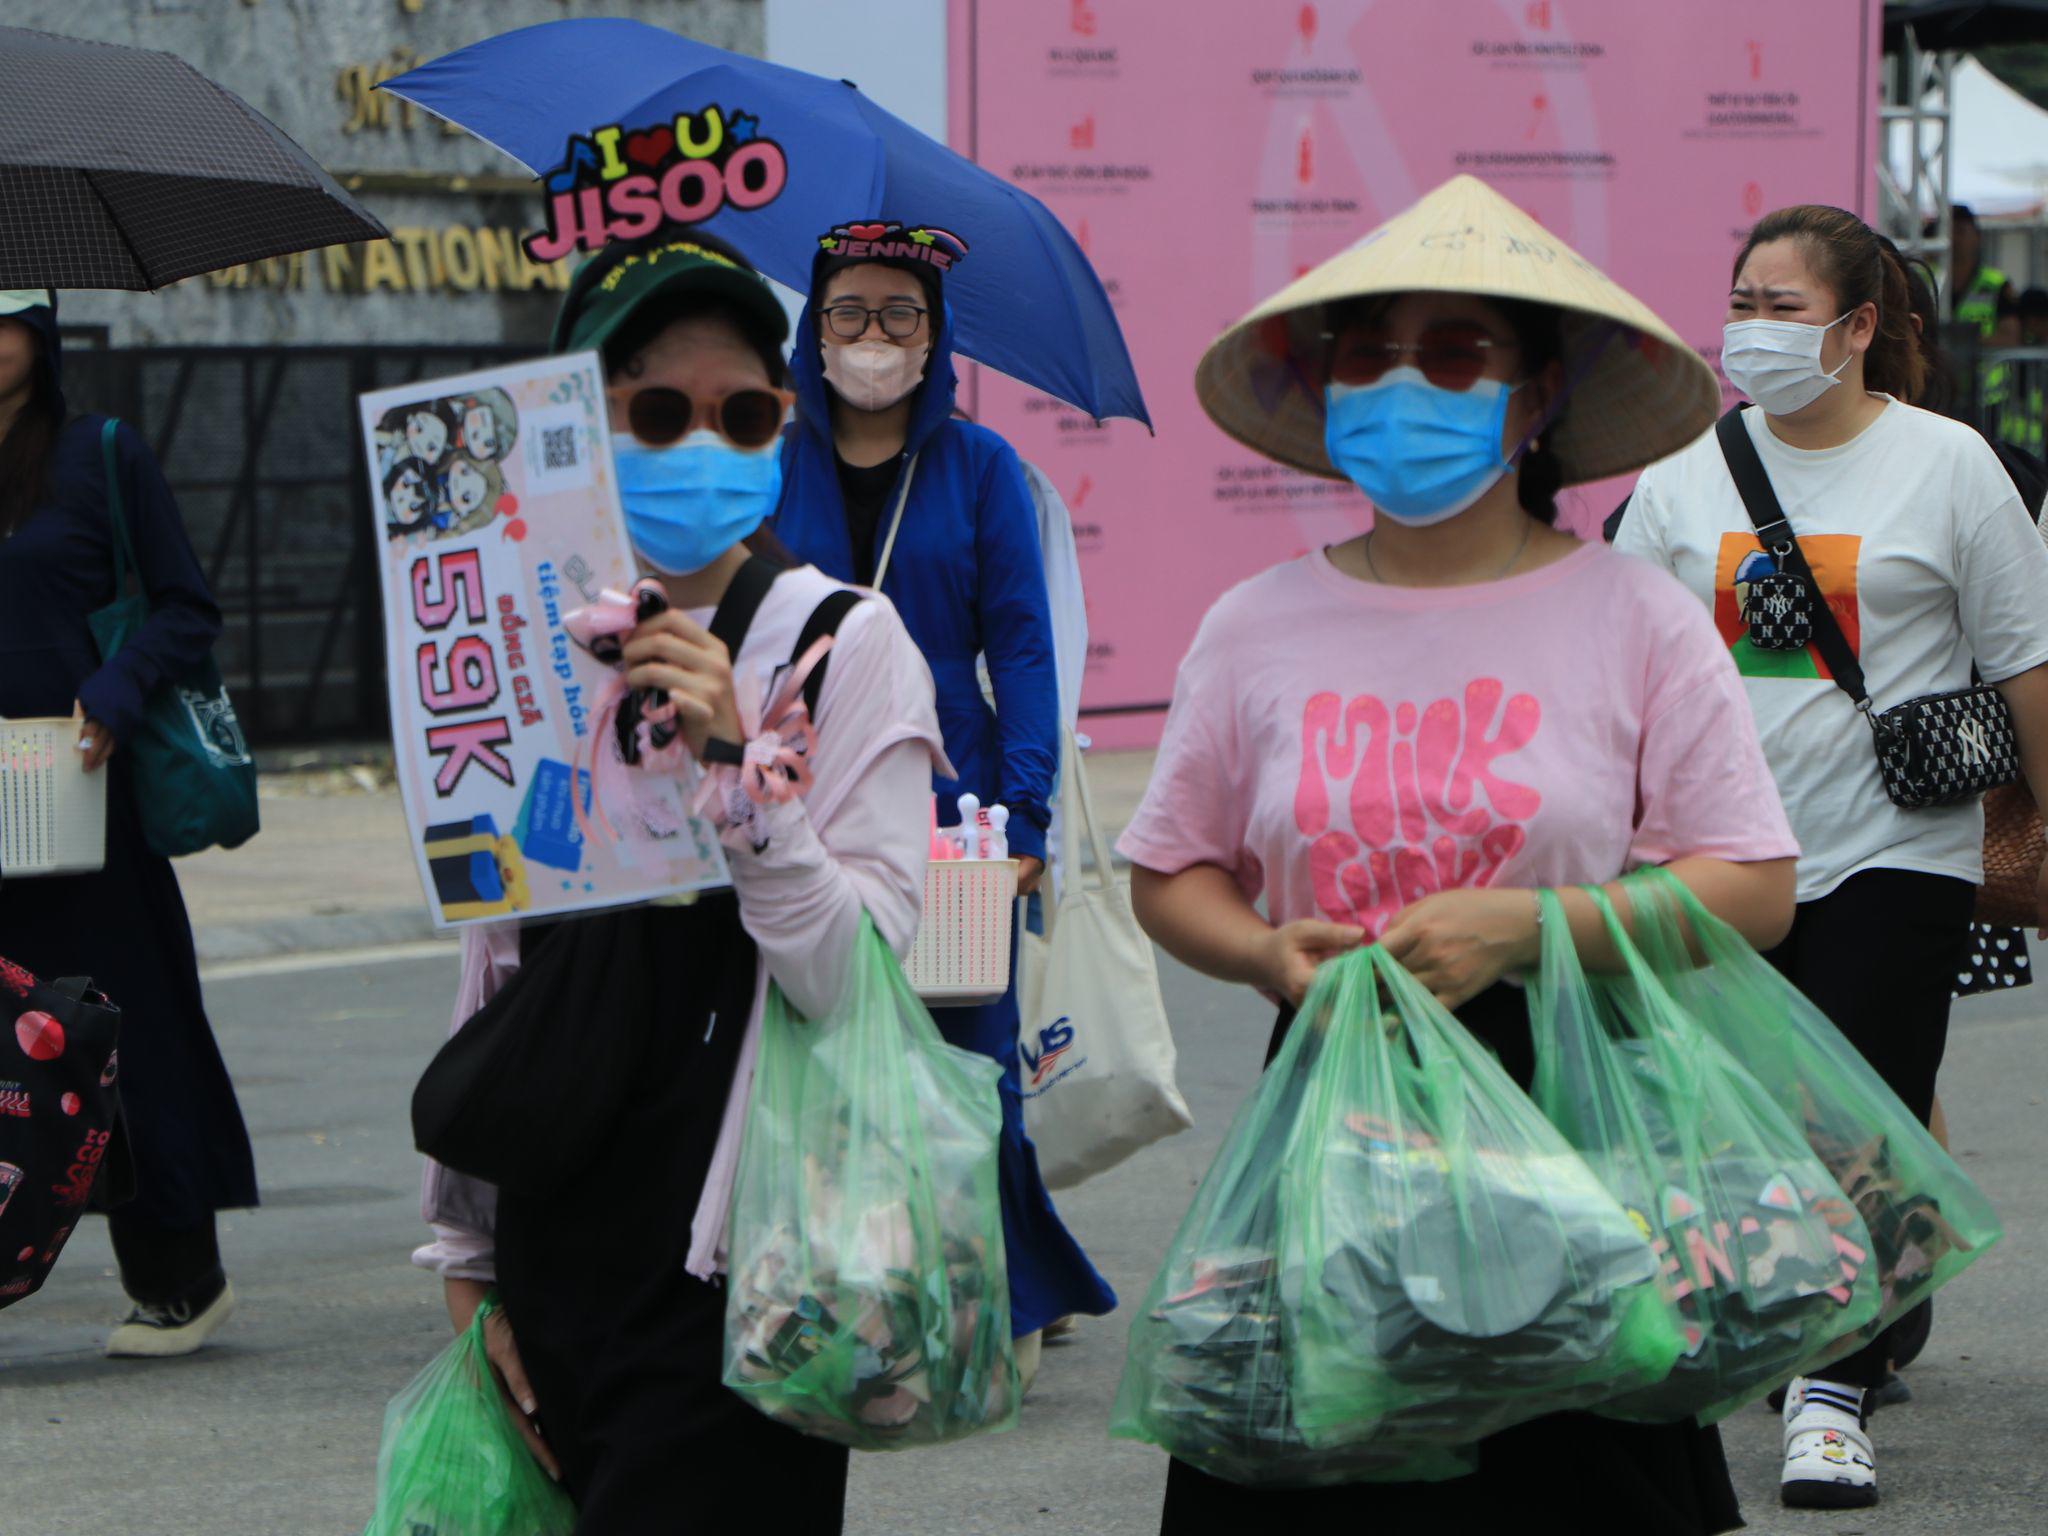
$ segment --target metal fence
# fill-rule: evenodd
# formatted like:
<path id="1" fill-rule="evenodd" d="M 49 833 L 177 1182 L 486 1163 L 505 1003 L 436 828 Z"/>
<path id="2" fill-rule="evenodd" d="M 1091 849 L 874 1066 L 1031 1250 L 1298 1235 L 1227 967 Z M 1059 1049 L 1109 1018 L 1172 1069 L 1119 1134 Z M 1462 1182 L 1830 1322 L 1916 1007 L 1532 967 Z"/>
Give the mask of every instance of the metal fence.
<path id="1" fill-rule="evenodd" d="M 132 424 L 150 444 L 180 503 L 187 529 L 226 622 L 217 655 L 246 730 L 257 746 L 377 738 L 388 730 L 381 613 L 367 472 L 357 420 L 356 396 L 365 390 L 468 371 L 526 355 L 524 349 L 480 345 L 410 349 L 329 347 L 82 349 L 66 358 L 66 393 L 74 409 L 108 412 Z"/>
<path id="2" fill-rule="evenodd" d="M 1966 397 L 1952 413 L 1979 426 L 1987 435 L 2039 456 L 2048 456 L 2048 347 L 1989 348 L 1965 354 L 1961 377 Z"/>

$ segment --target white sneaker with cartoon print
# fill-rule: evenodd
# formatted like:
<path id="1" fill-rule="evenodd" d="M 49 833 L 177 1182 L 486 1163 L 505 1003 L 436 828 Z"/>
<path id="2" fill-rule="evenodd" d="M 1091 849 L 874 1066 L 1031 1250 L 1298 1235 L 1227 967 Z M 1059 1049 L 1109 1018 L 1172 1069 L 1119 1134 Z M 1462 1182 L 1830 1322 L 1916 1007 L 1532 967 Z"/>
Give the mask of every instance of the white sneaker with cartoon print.
<path id="1" fill-rule="evenodd" d="M 1781 1477 L 1781 1500 L 1785 1506 L 1805 1508 L 1861 1508 L 1878 1503 L 1872 1443 L 1864 1427 L 1863 1389 L 1802 1377 L 1790 1384 L 1783 1412 L 1784 1462 Z"/>

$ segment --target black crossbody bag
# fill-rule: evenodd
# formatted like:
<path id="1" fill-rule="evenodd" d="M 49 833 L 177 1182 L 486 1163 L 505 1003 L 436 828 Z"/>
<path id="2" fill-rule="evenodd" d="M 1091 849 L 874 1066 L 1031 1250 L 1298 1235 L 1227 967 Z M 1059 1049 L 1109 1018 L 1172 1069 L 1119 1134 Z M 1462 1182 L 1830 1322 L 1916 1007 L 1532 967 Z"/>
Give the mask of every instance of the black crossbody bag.
<path id="1" fill-rule="evenodd" d="M 2020 779 L 2021 771 L 2015 729 L 2008 706 L 1995 688 L 1979 682 L 1965 689 L 1923 695 L 1881 712 L 1873 708 L 1861 668 L 1807 562 L 1737 406 L 1719 419 L 1715 435 L 1762 547 L 1776 560 L 1777 572 L 1754 583 L 1744 616 L 1763 648 L 1798 649 L 1810 641 L 1871 728 L 1884 785 L 1891 801 L 1904 809 L 1951 805 Z"/>

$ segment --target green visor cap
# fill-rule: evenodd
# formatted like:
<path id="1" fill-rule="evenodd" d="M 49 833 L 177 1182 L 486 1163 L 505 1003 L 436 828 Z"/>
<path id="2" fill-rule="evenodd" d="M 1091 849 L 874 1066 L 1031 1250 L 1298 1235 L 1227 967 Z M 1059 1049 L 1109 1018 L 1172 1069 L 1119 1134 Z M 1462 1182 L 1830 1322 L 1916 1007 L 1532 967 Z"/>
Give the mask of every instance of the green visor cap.
<path id="1" fill-rule="evenodd" d="M 788 337 L 788 318 L 780 302 L 765 280 L 720 253 L 680 237 L 673 241 L 633 252 L 588 281 L 579 273 L 556 319 L 549 347 L 555 354 L 600 349 L 638 307 L 657 298 L 688 294 L 727 300 L 751 326 L 757 326 L 778 345 Z"/>

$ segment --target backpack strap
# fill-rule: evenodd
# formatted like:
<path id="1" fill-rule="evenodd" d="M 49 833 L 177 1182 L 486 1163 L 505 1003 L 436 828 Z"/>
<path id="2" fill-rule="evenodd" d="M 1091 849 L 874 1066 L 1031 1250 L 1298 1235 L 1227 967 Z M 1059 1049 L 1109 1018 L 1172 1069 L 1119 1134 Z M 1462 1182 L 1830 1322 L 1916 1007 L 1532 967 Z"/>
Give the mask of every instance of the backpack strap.
<path id="1" fill-rule="evenodd" d="M 749 558 L 734 576 L 716 608 L 710 624 L 710 633 L 725 644 L 729 657 L 736 658 L 765 597 L 786 567 L 778 562 L 757 554 L 750 554 Z"/>
<path id="2" fill-rule="evenodd" d="M 1863 671 L 1801 549 L 1742 416 L 1743 407 L 1737 406 L 1725 413 L 1716 424 L 1716 436 L 1732 478 L 1763 547 L 1771 553 L 1782 571 L 1802 578 L 1811 596 L 1813 643 L 1828 666 L 1834 681 L 1866 715 L 1871 707 Z"/>
<path id="3" fill-rule="evenodd" d="M 792 666 L 820 639 L 836 633 L 845 618 L 864 597 L 861 592 L 843 588 L 834 591 L 821 601 L 808 618 L 793 648 L 791 659 Z M 831 652 L 827 651 L 805 681 L 802 692 L 807 711 L 815 721 Z"/>

